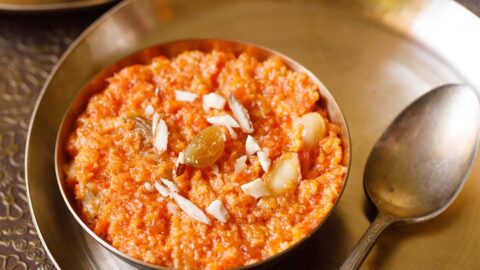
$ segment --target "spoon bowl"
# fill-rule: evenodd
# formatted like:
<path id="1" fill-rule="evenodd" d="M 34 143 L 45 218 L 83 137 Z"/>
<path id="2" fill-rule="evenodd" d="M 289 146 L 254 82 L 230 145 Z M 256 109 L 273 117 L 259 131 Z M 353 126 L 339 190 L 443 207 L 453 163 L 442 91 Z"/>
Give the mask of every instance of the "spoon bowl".
<path id="1" fill-rule="evenodd" d="M 393 224 L 401 224 L 419 222 L 433 218 L 441 213 L 451 204 L 462 188 L 475 156 L 478 146 L 480 125 L 480 107 L 475 92 L 465 85 L 450 84 L 436 88 L 418 99 L 406 108 L 392 123 L 376 143 L 368 159 L 364 176 L 364 187 L 368 196 L 378 209 L 379 214 L 340 269 L 357 269 L 361 264 L 382 231 Z"/>

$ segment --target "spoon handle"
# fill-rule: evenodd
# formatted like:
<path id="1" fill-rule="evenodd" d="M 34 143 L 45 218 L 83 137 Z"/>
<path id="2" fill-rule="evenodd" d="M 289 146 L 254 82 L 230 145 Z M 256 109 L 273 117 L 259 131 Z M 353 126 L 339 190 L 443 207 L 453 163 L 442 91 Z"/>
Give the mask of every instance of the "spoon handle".
<path id="1" fill-rule="evenodd" d="M 372 248 L 381 233 L 387 228 L 394 222 L 393 218 L 380 212 L 373 222 L 356 245 L 340 268 L 340 270 L 354 270 L 358 269 Z"/>

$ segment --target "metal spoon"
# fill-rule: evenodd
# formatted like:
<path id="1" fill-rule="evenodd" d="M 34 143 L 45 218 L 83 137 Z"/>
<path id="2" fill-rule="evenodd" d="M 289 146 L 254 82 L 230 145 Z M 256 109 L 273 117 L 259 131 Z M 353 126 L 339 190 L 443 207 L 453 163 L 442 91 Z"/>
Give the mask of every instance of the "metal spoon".
<path id="1" fill-rule="evenodd" d="M 421 97 L 410 105 L 394 120 L 375 145 L 368 159 L 364 176 L 364 186 L 368 196 L 378 209 L 378 215 L 353 250 L 340 269 L 343 270 L 358 269 L 379 236 L 388 226 L 426 221 L 437 216 L 449 206 L 462 188 L 475 156 L 479 141 L 480 117 L 480 106 L 475 93 L 468 86 L 451 84 L 439 87 Z"/>

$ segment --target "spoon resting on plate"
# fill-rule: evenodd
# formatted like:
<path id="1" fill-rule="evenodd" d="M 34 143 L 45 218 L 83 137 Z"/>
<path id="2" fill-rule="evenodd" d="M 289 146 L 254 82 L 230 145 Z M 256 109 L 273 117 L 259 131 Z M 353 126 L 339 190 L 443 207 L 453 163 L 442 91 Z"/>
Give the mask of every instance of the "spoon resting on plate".
<path id="1" fill-rule="evenodd" d="M 364 187 L 368 196 L 378 210 L 378 215 L 354 248 L 340 269 L 344 270 L 357 269 L 366 257 L 381 233 L 390 226 L 426 221 L 435 217 L 445 210 L 452 202 L 460 191 L 473 162 L 479 143 L 480 117 L 480 105 L 474 91 L 465 85 L 449 84 L 437 88 L 424 95 L 408 106 L 392 123 L 376 143 L 368 159 L 364 175 Z"/>

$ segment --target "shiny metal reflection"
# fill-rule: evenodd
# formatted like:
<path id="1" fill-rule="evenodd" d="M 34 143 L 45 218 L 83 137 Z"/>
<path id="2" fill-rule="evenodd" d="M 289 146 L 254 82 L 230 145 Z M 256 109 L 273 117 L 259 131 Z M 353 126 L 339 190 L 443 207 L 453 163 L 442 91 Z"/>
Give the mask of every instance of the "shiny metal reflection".
<path id="1" fill-rule="evenodd" d="M 472 89 L 464 85 L 449 84 L 434 89 L 418 99 L 410 105 L 394 120 L 375 145 L 368 159 L 365 171 L 364 182 L 365 189 L 369 197 L 378 209 L 379 214 L 360 240 L 340 269 L 345 270 L 358 269 L 382 232 L 391 225 L 422 222 L 434 218 L 444 211 L 453 201 L 461 190 L 475 158 L 480 138 L 480 105 L 475 93 Z"/>
<path id="2" fill-rule="evenodd" d="M 327 109 L 330 120 L 340 126 L 342 143 L 344 154 L 343 165 L 347 167 L 347 172 L 344 178 L 344 183 L 338 198 L 329 213 L 309 235 L 289 248 L 260 262 L 237 268 L 239 269 L 262 268 L 275 262 L 289 254 L 308 238 L 312 236 L 325 221 L 338 203 L 345 187 L 350 165 L 351 148 L 350 137 L 347 124 L 340 108 L 332 95 L 318 78 L 304 67 L 290 58 L 278 52 L 256 45 L 232 41 L 209 39 L 193 39 L 191 40 L 182 40 L 165 43 L 142 50 L 118 61 L 98 74 L 81 90 L 68 109 L 60 125 L 55 146 L 55 166 L 58 184 L 62 195 L 69 210 L 84 230 L 105 248 L 134 266 L 149 269 L 165 269 L 163 267 L 143 262 L 118 250 L 95 234 L 82 220 L 75 206 L 76 202 L 65 181 L 64 168 L 65 163 L 64 148 L 65 140 L 71 131 L 78 116 L 84 109 L 91 96 L 105 89 L 107 83 L 106 79 L 124 67 L 135 64 L 148 64 L 153 57 L 161 55 L 172 58 L 185 51 L 196 50 L 207 52 L 217 50 L 236 54 L 247 53 L 261 61 L 265 60 L 271 57 L 278 57 L 292 70 L 305 73 L 319 86 L 320 96 L 319 105 Z"/>

